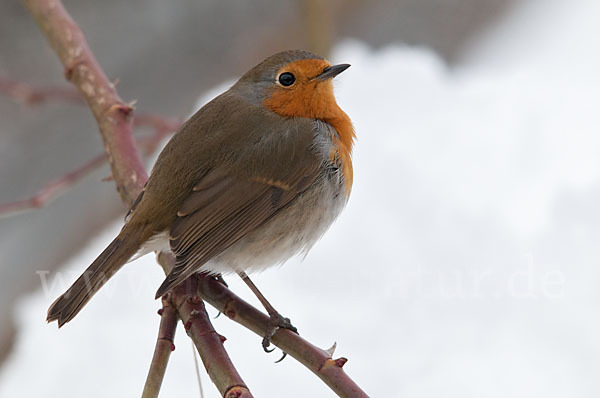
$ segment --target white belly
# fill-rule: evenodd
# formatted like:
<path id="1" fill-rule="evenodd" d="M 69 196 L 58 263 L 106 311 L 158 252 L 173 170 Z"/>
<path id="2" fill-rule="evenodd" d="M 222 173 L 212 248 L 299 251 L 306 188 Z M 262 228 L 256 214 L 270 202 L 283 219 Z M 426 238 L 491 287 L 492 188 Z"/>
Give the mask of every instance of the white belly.
<path id="1" fill-rule="evenodd" d="M 203 265 L 199 270 L 215 274 L 227 274 L 241 271 L 250 272 L 261 271 L 271 266 L 281 264 L 293 256 L 300 253 L 306 253 L 325 232 L 340 213 L 347 201 L 343 182 L 336 171 L 334 176 L 324 173 L 321 179 L 287 207 L 279 212 L 276 217 L 247 235 L 218 255 Z M 154 251 L 170 251 L 168 230 L 152 236 L 132 259 L 132 260 Z"/>
<path id="2" fill-rule="evenodd" d="M 281 264 L 294 255 L 307 252 L 325 232 L 340 213 L 347 201 L 343 186 L 337 181 L 333 181 L 325 178 L 320 182 L 311 188 L 289 206 L 281 211 L 270 221 L 257 229 L 202 266 L 202 270 L 213 273 L 228 273 L 241 271 L 250 272 L 261 271 L 271 266 Z"/>

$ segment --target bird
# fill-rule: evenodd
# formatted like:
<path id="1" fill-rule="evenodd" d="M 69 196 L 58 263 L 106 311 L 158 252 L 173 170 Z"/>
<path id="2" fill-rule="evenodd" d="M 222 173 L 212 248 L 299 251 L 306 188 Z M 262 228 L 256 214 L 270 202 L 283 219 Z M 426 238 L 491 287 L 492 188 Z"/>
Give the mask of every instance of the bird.
<path id="1" fill-rule="evenodd" d="M 153 251 L 171 251 L 176 258 L 174 267 L 155 294 L 159 298 L 197 272 L 218 275 L 237 273 L 257 295 L 269 314 L 272 331 L 267 331 L 263 343 L 266 351 L 269 337 L 281 326 L 297 332 L 287 318 L 282 317 L 256 288 L 247 275 L 284 262 L 292 256 L 307 252 L 321 237 L 347 204 L 353 184 L 352 152 L 356 134 L 350 118 L 337 104 L 333 89 L 332 79 L 348 68 L 349 64 L 333 65 L 324 58 L 309 51 L 291 50 L 274 54 L 252 68 L 227 90 L 206 104 L 185 122 L 161 151 L 141 192 L 130 208 L 121 231 L 65 293 L 52 302 L 47 314 L 47 322 L 57 321 L 59 327 L 72 320 L 98 291 L 118 270 L 132 259 Z"/>

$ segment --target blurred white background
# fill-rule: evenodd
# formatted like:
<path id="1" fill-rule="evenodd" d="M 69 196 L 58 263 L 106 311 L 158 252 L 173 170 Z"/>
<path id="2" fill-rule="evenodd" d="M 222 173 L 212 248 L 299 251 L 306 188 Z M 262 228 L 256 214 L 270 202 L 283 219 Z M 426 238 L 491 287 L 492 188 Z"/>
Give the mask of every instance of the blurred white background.
<path id="1" fill-rule="evenodd" d="M 357 41 L 343 41 L 333 49 L 332 61 L 352 63 L 352 67 L 338 78 L 336 90 L 340 105 L 353 118 L 358 136 L 355 154 L 355 188 L 346 211 L 306 258 L 254 276 L 254 281 L 283 314 L 290 317 L 303 336 L 323 348 L 338 344 L 336 355 L 350 358 L 344 369 L 373 397 L 597 397 L 600 390 L 599 260 L 600 204 L 600 111 L 600 24 L 600 2 L 590 0 L 525 0 L 471 44 L 463 62 L 451 68 L 431 49 L 395 45 L 376 50 Z M 151 300 L 164 275 L 150 255 L 127 266 L 97 295 L 76 320 L 60 330 L 44 322 L 47 306 L 66 288 L 116 234 L 121 224 L 117 221 L 60 271 L 41 275 L 48 285 L 22 300 L 15 311 L 20 332 L 15 347 L 0 374 L 0 396 L 140 396 L 157 332 L 159 303 Z M 318 379 L 291 358 L 274 365 L 279 353 L 263 354 L 259 338 L 222 316 L 214 321 L 216 329 L 228 338 L 226 347 L 255 396 L 327 397 L 332 395 Z M 198 396 L 191 345 L 181 326 L 161 396 Z M 236 278 L 228 277 L 231 288 L 252 303 L 257 301 Z M 206 398 L 220 396 L 203 372 L 202 377 Z M 220 86 L 203 99 L 209 99 L 227 87 Z"/>

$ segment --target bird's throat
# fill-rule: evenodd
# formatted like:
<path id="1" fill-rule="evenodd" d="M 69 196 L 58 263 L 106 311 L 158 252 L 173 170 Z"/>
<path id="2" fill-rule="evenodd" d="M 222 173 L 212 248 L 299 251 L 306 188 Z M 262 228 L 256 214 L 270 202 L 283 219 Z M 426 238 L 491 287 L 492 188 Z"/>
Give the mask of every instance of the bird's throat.
<path id="1" fill-rule="evenodd" d="M 349 196 L 352 187 L 353 177 L 353 171 L 351 158 L 355 135 L 354 129 L 351 121 L 347 114 L 338 106 L 333 93 L 333 87 L 331 81 L 310 83 L 293 89 L 280 89 L 276 90 L 264 100 L 263 105 L 272 111 L 284 117 L 304 117 L 321 120 L 334 127 L 338 136 L 333 138 L 336 146 L 336 155 L 341 160 L 345 183 L 346 192 Z"/>

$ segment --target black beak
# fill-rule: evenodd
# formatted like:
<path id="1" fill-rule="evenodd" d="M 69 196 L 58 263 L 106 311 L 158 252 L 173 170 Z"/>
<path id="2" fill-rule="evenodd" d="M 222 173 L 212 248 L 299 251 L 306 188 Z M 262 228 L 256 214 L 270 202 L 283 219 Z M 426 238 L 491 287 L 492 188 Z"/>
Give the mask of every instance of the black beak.
<path id="1" fill-rule="evenodd" d="M 322 80 L 326 80 L 332 78 L 336 76 L 350 67 L 350 64 L 337 64 L 339 65 L 330 66 L 324 69 L 322 73 L 315 77 L 315 79 Z"/>

